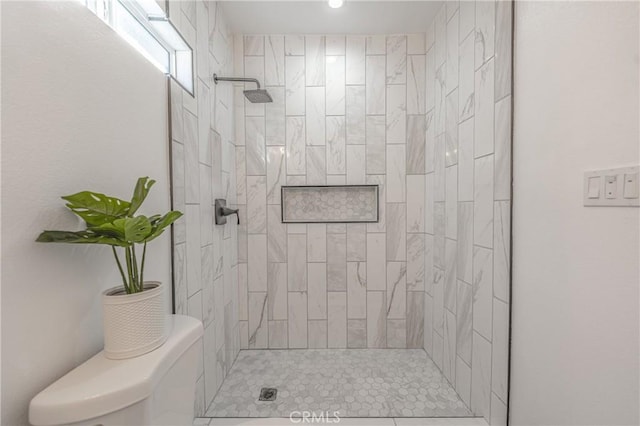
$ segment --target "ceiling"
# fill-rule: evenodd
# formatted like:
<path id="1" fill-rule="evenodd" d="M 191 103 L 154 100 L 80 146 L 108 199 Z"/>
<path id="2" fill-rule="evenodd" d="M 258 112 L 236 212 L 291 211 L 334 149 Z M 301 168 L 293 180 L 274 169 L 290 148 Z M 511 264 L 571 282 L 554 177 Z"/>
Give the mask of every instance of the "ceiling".
<path id="1" fill-rule="evenodd" d="M 325 0 L 257 1 L 228 0 L 219 2 L 233 33 L 240 34 L 384 34 L 425 32 L 443 2 L 439 1 L 385 1 L 345 0 L 343 7 L 336 9 L 330 8 Z"/>

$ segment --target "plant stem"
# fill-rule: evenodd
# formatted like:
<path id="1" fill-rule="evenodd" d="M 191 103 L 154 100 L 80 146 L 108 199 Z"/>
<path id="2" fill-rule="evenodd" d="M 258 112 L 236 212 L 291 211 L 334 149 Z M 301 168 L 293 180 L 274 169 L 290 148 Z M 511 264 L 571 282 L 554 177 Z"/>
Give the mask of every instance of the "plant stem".
<path id="1" fill-rule="evenodd" d="M 134 279 L 132 269 L 133 268 L 131 254 L 131 248 L 126 246 L 125 251 L 126 257 L 127 271 L 128 269 L 129 282 L 130 284 L 128 290 L 127 288 L 127 293 L 130 294 L 135 291 L 134 290 L 135 281 Z"/>
<path id="2" fill-rule="evenodd" d="M 131 248 L 132 252 L 133 273 L 135 282 L 134 289 L 136 290 L 133 292 L 139 292 L 141 291 L 139 279 L 138 269 L 138 265 L 136 255 L 135 244 L 132 244 Z"/>
<path id="3" fill-rule="evenodd" d="M 113 254 L 115 258 L 118 268 L 122 278 L 123 284 L 124 287 L 128 294 L 128 286 L 124 272 L 116 251 L 115 246 L 111 246 L 112 248 Z"/>
<path id="4" fill-rule="evenodd" d="M 145 240 L 145 242 L 143 246 L 143 250 L 142 257 L 140 268 L 140 281 L 142 289 L 143 291 L 144 287 L 144 280 L 143 280 L 146 252 L 147 244 Z"/>

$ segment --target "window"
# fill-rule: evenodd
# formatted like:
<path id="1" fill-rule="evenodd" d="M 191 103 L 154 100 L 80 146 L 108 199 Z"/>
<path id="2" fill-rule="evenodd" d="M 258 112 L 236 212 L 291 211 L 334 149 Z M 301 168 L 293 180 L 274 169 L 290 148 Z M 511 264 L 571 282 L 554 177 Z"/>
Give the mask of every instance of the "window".
<path id="1" fill-rule="evenodd" d="M 101 19 L 110 26 L 154 65 L 177 81 L 183 88 L 193 95 L 194 91 L 193 70 L 193 54 L 191 48 L 170 21 L 155 0 L 80 0 Z"/>

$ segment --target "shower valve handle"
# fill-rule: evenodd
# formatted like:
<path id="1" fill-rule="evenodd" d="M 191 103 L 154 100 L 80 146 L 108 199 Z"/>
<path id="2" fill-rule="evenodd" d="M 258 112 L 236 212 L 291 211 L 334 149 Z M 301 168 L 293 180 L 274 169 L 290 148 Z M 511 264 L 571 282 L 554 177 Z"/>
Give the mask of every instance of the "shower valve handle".
<path id="1" fill-rule="evenodd" d="M 226 199 L 215 199 L 215 223 L 218 225 L 226 224 L 227 218 L 225 217 L 235 214 L 237 218 L 237 224 L 240 225 L 239 213 L 239 209 L 233 209 L 226 207 Z"/>

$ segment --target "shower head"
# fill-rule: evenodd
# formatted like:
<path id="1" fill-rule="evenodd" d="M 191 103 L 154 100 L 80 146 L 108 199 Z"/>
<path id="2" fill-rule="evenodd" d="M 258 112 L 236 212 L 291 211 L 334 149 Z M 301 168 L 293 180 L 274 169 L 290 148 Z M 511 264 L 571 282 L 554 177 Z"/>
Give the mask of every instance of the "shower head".
<path id="1" fill-rule="evenodd" d="M 274 101 L 267 90 L 261 89 L 256 89 L 254 90 L 244 90 L 243 92 L 246 98 L 252 103 L 270 103 Z"/>
<path id="2" fill-rule="evenodd" d="M 268 91 L 260 88 L 260 84 L 258 80 L 253 78 L 220 77 L 215 74 L 213 76 L 214 83 L 216 84 L 220 81 L 243 82 L 251 82 L 257 84 L 257 89 L 249 90 L 244 90 L 243 92 L 246 98 L 252 103 L 269 103 L 274 102 Z"/>

